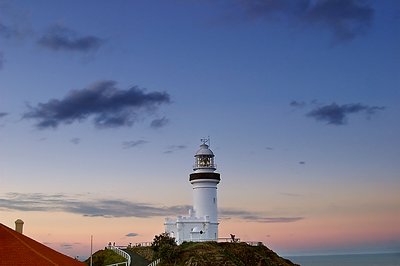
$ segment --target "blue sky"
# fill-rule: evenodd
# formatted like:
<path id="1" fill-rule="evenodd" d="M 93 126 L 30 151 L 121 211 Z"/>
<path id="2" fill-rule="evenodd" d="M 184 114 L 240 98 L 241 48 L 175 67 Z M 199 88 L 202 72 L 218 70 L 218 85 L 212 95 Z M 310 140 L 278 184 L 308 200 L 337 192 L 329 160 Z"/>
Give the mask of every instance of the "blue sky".
<path id="1" fill-rule="evenodd" d="M 94 223 L 99 224 L 99 245 L 123 232 L 137 234 L 128 241 L 148 241 L 162 230 L 163 218 L 191 204 L 191 190 L 188 178 L 200 138 L 210 136 L 222 182 L 219 186 L 219 206 L 226 217 L 221 222 L 220 232 L 227 234 L 233 230 L 243 239 L 258 238 L 279 252 L 290 253 L 309 253 L 391 251 L 400 248 L 400 230 L 391 225 L 400 223 L 399 164 L 400 7 L 397 1 L 358 1 L 354 0 L 248 1 L 0 1 L 0 186 L 2 223 L 11 225 L 21 215 L 36 238 L 72 255 L 84 253 L 85 244 L 65 251 L 57 241 L 81 243 L 59 234 L 70 218 L 83 228 L 75 238 L 84 240 Z M 69 218 L 59 224 L 41 228 L 37 217 L 52 217 L 56 211 Z M 157 208 L 144 218 L 139 210 L 150 206 Z M 360 241 L 349 245 L 347 237 L 353 231 Z M 111 220 L 120 226 L 117 232 L 107 227 Z M 132 210 L 128 212 L 111 211 L 119 208 L 117 203 Z M 376 238 L 376 244 L 370 244 L 361 234 Z M 53 242 L 45 239 L 50 233 L 54 236 Z M 282 223 L 269 223 L 271 217 Z M 77 204 L 80 208 L 71 208 L 69 204 Z M 342 228 L 336 234 L 332 228 Z M 65 200 L 64 205 L 54 198 Z M 113 198 L 113 203 L 102 201 Z"/>

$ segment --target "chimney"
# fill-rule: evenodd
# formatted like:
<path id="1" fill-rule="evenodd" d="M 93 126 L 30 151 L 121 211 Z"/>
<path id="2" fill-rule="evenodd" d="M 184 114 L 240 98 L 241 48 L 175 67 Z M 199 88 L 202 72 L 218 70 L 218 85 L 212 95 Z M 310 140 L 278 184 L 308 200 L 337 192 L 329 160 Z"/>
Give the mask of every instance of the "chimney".
<path id="1" fill-rule="evenodd" d="M 20 219 L 19 219 L 15 221 L 15 231 L 17 231 L 17 232 L 22 234 L 23 232 L 23 226 L 24 222 Z"/>

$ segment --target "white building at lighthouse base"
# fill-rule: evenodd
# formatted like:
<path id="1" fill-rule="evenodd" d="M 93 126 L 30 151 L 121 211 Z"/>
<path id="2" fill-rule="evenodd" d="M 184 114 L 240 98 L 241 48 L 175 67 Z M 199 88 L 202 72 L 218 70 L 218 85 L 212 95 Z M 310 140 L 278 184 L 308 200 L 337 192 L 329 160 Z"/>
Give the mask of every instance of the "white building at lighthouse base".
<path id="1" fill-rule="evenodd" d="M 179 216 L 175 219 L 167 218 L 165 220 L 165 230 L 170 236 L 175 238 L 177 243 L 180 244 L 185 241 L 197 242 L 210 241 L 216 241 L 218 237 L 218 223 L 211 223 L 208 216 L 199 217 L 195 217 L 193 212 L 190 209 L 189 216 Z"/>

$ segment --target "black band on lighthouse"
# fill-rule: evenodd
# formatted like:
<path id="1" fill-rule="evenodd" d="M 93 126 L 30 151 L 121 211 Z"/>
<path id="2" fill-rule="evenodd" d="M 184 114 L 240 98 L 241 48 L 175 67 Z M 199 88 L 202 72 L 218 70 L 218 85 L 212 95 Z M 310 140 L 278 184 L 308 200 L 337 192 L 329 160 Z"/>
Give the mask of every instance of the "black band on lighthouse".
<path id="1" fill-rule="evenodd" d="M 220 175 L 219 173 L 209 172 L 205 172 L 201 173 L 194 173 L 190 174 L 190 176 L 189 181 L 201 179 L 209 179 L 216 180 L 220 181 Z"/>

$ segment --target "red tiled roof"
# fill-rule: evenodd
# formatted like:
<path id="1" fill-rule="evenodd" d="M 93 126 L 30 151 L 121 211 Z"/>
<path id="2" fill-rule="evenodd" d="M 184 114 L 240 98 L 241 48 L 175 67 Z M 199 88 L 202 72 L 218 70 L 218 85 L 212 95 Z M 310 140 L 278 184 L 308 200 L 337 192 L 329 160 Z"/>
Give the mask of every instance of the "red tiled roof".
<path id="1" fill-rule="evenodd" d="M 15 231 L 0 223 L 0 266 L 52 266 L 56 265 L 63 266 L 83 266 L 85 264 L 65 255 L 62 254 L 30 238 L 22 234 Z"/>

